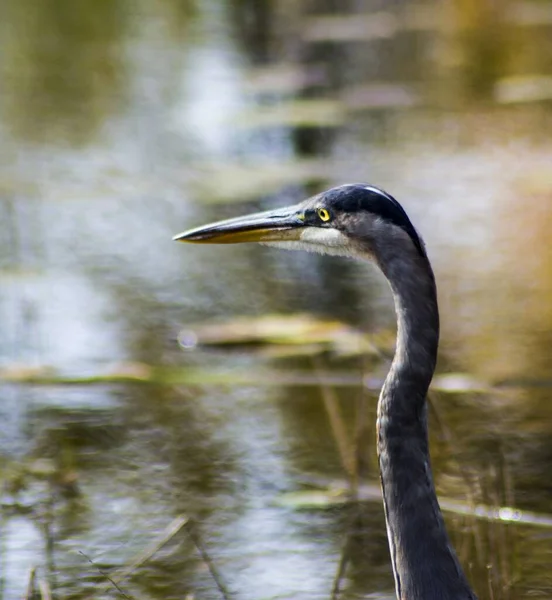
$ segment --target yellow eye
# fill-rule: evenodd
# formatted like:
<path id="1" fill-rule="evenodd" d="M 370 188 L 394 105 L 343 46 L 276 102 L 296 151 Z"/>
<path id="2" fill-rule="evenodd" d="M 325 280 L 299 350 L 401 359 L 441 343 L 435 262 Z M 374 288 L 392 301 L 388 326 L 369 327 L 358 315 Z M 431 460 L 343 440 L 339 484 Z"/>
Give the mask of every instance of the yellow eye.
<path id="1" fill-rule="evenodd" d="M 317 213 L 319 217 L 322 221 L 326 222 L 330 220 L 330 214 L 328 210 L 324 208 L 317 208 Z"/>

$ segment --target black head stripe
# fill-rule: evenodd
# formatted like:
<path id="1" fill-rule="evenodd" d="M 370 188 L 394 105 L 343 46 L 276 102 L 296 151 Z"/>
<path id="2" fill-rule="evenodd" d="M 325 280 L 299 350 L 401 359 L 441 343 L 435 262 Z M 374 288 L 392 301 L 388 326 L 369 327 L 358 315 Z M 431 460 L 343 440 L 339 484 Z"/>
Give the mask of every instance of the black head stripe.
<path id="1" fill-rule="evenodd" d="M 426 256 L 423 245 L 416 231 L 406 213 L 398 201 L 382 190 L 366 184 L 351 184 L 338 187 L 325 193 L 327 200 L 335 207 L 348 212 L 355 212 L 361 210 L 366 210 L 403 229 L 409 236 L 421 255 Z"/>

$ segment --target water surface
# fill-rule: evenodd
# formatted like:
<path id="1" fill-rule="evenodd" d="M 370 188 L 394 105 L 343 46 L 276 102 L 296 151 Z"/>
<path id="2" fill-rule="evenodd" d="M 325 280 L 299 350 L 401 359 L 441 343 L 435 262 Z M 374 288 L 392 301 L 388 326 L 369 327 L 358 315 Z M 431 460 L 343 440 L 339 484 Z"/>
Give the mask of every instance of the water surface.
<path id="1" fill-rule="evenodd" d="M 274 358 L 247 348 L 182 350 L 177 335 L 204 322 L 279 313 L 307 313 L 390 338 L 395 324 L 388 286 L 370 265 L 258 247 L 187 247 L 173 243 L 170 237 L 189 226 L 295 200 L 345 181 L 368 181 L 386 189 L 401 201 L 424 237 L 438 278 L 443 330 L 439 374 L 462 372 L 491 386 L 484 392 L 433 393 L 432 399 L 451 438 L 448 444 L 434 418 L 432 452 L 438 490 L 446 498 L 552 514 L 550 475 L 551 447 L 552 266 L 551 89 L 552 4 L 508 2 L 506 7 L 470 10 L 464 3 L 344 5 L 339 13 L 333 3 L 195 2 L 125 3 L 90 0 L 41 3 L 6 1 L 1 22 L 0 171 L 0 307 L 2 372 L 94 378 L 99 373 L 126 373 L 143 380 L 149 368 L 190 368 L 208 375 L 192 384 L 117 382 L 35 385 L 3 380 L 1 387 L 0 471 L 4 484 L 0 561 L 3 599 L 22 598 L 31 567 L 63 598 L 117 597 L 101 572 L 122 569 L 158 543 L 162 546 L 120 584 L 130 598 L 221 597 L 186 527 L 170 538 L 166 528 L 184 514 L 234 598 L 329 598 L 344 547 L 350 561 L 341 585 L 343 597 L 392 598 L 393 584 L 381 505 L 377 497 L 363 504 L 300 509 L 278 502 L 282 495 L 346 480 L 319 385 L 293 385 L 292 372 L 314 377 L 346 373 L 350 384 L 323 388 L 336 396 L 352 443 L 360 398 L 366 399 L 366 481 L 377 482 L 374 442 L 375 393 L 362 387 L 363 378 L 382 379 L 388 364 L 386 358 L 337 356 Z M 499 524 L 446 513 L 454 543 L 480 598 L 550 598 L 551 531 L 543 527 Z M 265 368 L 282 376 L 282 385 L 261 385 L 254 375 Z M 240 374 L 240 385 L 212 377 L 208 373 Z"/>

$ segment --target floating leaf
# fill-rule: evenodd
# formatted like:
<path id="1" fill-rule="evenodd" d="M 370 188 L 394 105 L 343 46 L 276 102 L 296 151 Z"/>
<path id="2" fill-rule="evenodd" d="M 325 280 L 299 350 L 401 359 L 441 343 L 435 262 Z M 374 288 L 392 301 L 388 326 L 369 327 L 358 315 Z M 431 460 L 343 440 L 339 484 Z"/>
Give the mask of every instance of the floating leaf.
<path id="1" fill-rule="evenodd" d="M 318 344 L 305 344 L 301 345 L 295 344 L 290 345 L 286 344 L 277 344 L 275 345 L 265 345 L 260 347 L 255 350 L 255 355 L 273 359 L 278 359 L 302 357 L 313 357 L 318 356 L 326 352 L 326 348 L 322 345 Z"/>
<path id="2" fill-rule="evenodd" d="M 465 502 L 440 496 L 439 503 L 443 511 L 460 515 L 472 516 L 479 519 L 512 523 L 548 528 L 552 528 L 552 515 L 527 511 L 511 507 L 501 506 L 496 507 L 479 504 L 475 505 Z M 345 484 L 341 486 L 335 485 L 325 489 L 312 489 L 287 493 L 278 496 L 274 501 L 275 505 L 297 509 L 310 509 L 329 508 L 356 501 Z M 370 501 L 382 502 L 381 490 L 377 483 L 369 483 L 360 486 L 358 492 L 358 499 L 365 502 Z"/>
<path id="3" fill-rule="evenodd" d="M 174 368 L 143 365 L 137 364 L 132 366 L 122 365 L 119 370 L 112 366 L 101 372 L 83 375 L 71 375 L 58 372 L 54 368 L 45 366 L 41 368 L 14 371 L 8 368 L 0 371 L 0 379 L 12 383 L 35 385 L 95 385 L 136 383 L 162 385 L 219 386 L 291 386 L 317 386 L 321 385 L 342 386 L 360 386 L 358 374 L 346 372 L 327 374 L 322 378 L 312 371 L 295 371 L 261 368 L 255 370 Z"/>
<path id="4" fill-rule="evenodd" d="M 353 40 L 362 40 L 383 39 L 393 37 L 399 29 L 399 23 L 396 16 L 387 12 L 380 12 L 369 14 L 337 15 L 327 15 L 308 18 L 303 28 L 302 38 L 310 42 L 345 42 Z"/>
<path id="5" fill-rule="evenodd" d="M 199 344 L 208 345 L 216 345 L 262 343 L 298 343 L 327 342 L 346 327 L 337 321 L 327 321 L 319 320 L 308 314 L 284 315 L 272 314 L 259 317 L 241 317 L 222 323 L 198 325 L 193 328 Z"/>
<path id="6" fill-rule="evenodd" d="M 13 364 L 11 365 L 3 366 L 0 370 L 0 379 L 11 382 L 17 382 L 21 381 L 25 382 L 45 377 L 47 378 L 55 374 L 54 370 L 51 367 L 43 365 L 33 365 Z"/>
<path id="7" fill-rule="evenodd" d="M 379 83 L 370 83 L 350 87 L 344 90 L 341 97 L 343 102 L 347 109 L 355 111 L 395 107 L 400 108 L 408 107 L 420 104 L 421 100 L 418 94 L 409 86 L 405 84 Z"/>
<path id="8" fill-rule="evenodd" d="M 293 93 L 306 87 L 324 82 L 326 78 L 324 71 L 321 69 L 306 68 L 297 64 L 291 63 L 281 63 L 264 66 L 266 67 L 251 70 L 246 73 L 245 90 L 247 92 L 256 94 L 277 93 L 281 94 L 288 93 Z"/>
<path id="9" fill-rule="evenodd" d="M 286 493 L 279 496 L 272 502 L 277 506 L 287 508 L 300 509 L 331 508 L 337 505 L 350 503 L 351 499 L 350 494 L 345 490 L 342 489 L 338 490 L 309 490 Z"/>
<path id="10" fill-rule="evenodd" d="M 504 78 L 498 81 L 495 87 L 495 98 L 498 103 L 515 103 L 543 101 L 552 99 L 552 76 L 544 75 L 529 75 Z"/>
<path id="11" fill-rule="evenodd" d="M 282 494 L 275 498 L 273 503 L 278 506 L 287 507 L 300 510 L 301 509 L 331 508 L 335 506 L 346 504 L 352 502 L 353 498 L 348 487 L 344 484 L 337 483 L 327 488 L 301 490 Z M 382 497 L 379 485 L 375 484 L 363 484 L 359 490 L 358 499 L 364 501 L 381 501 Z"/>
<path id="12" fill-rule="evenodd" d="M 195 169 L 201 176 L 194 184 L 195 193 L 202 201 L 226 203 L 233 202 L 241 202 L 276 193 L 286 186 L 324 181 L 331 176 L 331 166 L 325 161 L 317 159 L 304 159 L 281 163 L 253 163 L 237 165 L 215 165 Z"/>
<path id="13" fill-rule="evenodd" d="M 547 25 L 552 25 L 552 4 L 548 2 L 522 1 L 524 2 L 515 2 L 508 6 L 507 13 L 508 21 L 517 25 L 524 26 L 534 26 L 542 28 Z"/>
<path id="14" fill-rule="evenodd" d="M 361 382 L 357 371 L 327 371 L 322 375 L 311 370 L 295 370 L 260 367 L 253 370 L 184 368 L 180 367 L 160 367 L 139 363 L 125 363 L 111 366 L 97 373 L 82 375 L 64 374 L 49 366 L 23 368 L 19 366 L 11 367 L 7 366 L 0 370 L 0 380 L 12 383 L 36 385 L 80 385 L 134 383 L 165 385 L 205 385 L 238 386 L 242 385 L 287 387 L 313 386 L 352 387 L 358 388 L 361 384 L 368 390 L 378 393 L 383 383 L 383 379 L 366 376 Z M 330 343 L 327 336 L 332 329 L 331 322 L 328 330 L 304 327 L 304 340 L 309 336 L 318 342 L 301 346 L 303 342 L 299 340 L 286 343 L 285 333 L 270 330 L 277 323 L 276 319 L 273 323 L 267 323 L 265 331 L 255 337 L 252 331 L 247 337 L 230 332 L 226 342 L 212 342 L 219 345 L 249 343 L 263 343 L 267 335 L 272 348 L 282 348 L 284 355 L 297 355 L 291 351 L 293 347 L 306 348 L 305 354 L 316 355 L 314 347 L 322 343 L 322 348 L 334 350 L 340 344 Z M 456 373 L 435 377 L 432 389 L 443 392 L 456 393 L 483 393 L 516 387 L 520 388 L 552 386 L 552 381 L 533 380 L 523 381 L 501 381 L 495 388 L 467 374 Z M 334 332 L 341 331 L 337 327 Z M 345 329 L 345 337 L 349 335 Z"/>
<path id="15" fill-rule="evenodd" d="M 29 462 L 28 464 L 24 465 L 26 472 L 36 477 L 41 478 L 48 478 L 52 477 L 56 474 L 58 469 L 55 462 L 51 459 L 45 458 L 39 458 Z"/>
<path id="16" fill-rule="evenodd" d="M 341 101 L 326 99 L 299 99 L 279 103 L 275 105 L 255 108 L 237 116 L 233 119 L 233 124 L 243 127 L 251 128 L 298 127 L 336 127 L 342 125 L 346 119 L 346 113 Z"/>
<path id="17" fill-rule="evenodd" d="M 341 355 L 374 354 L 379 353 L 368 336 L 338 321 L 318 319 L 308 314 L 299 314 L 287 316 L 274 314 L 255 318 L 238 318 L 224 323 L 199 325 L 190 330 L 185 330 L 180 333 L 179 338 L 181 345 L 186 348 L 190 348 L 190 340 L 199 345 L 241 345 L 252 344 L 299 345 L 323 345 Z"/>
<path id="18" fill-rule="evenodd" d="M 442 392 L 451 393 L 465 393 L 469 392 L 476 393 L 484 393 L 490 391 L 490 385 L 467 374 L 463 373 L 449 373 L 435 376 L 431 384 L 432 389 Z"/>
<path id="19" fill-rule="evenodd" d="M 144 363 L 134 362 L 126 362 L 124 363 L 118 363 L 111 368 L 111 375 L 119 378 L 125 380 L 147 381 L 151 380 L 154 374 L 154 370 L 153 367 Z"/>
<path id="20" fill-rule="evenodd" d="M 367 14 L 323 15 L 309 18 L 306 22 L 303 31 L 303 38 L 310 42 L 336 42 L 367 41 L 391 38 L 402 32 L 409 31 L 446 31 L 449 26 L 442 17 L 440 12 L 425 4 L 415 4 L 404 7 L 400 14 L 382 11 Z"/>

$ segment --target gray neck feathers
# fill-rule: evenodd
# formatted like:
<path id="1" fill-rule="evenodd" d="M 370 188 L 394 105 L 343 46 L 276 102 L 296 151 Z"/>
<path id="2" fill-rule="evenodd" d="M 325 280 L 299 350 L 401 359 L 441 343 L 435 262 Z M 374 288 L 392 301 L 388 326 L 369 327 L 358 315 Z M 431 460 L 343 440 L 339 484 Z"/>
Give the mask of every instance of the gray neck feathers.
<path id="1" fill-rule="evenodd" d="M 439 334 L 439 320 L 434 276 L 429 261 L 405 240 L 405 244 L 388 245 L 376 249 L 374 257 L 391 285 L 395 301 L 398 325 L 396 354 L 381 393 L 378 405 L 378 453 L 389 542 L 397 593 L 399 600 L 438 600 L 475 599 L 448 538 L 437 499 L 430 466 L 428 443 L 426 395 L 435 368 Z"/>

